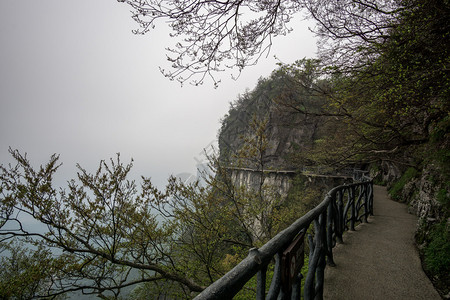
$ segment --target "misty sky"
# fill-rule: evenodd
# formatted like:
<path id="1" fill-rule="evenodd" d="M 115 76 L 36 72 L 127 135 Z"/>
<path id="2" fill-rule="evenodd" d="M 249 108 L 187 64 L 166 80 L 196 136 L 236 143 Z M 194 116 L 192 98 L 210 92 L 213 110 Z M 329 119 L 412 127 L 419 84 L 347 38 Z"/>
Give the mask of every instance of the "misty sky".
<path id="1" fill-rule="evenodd" d="M 202 159 L 200 152 L 216 139 L 221 118 L 228 112 L 229 102 L 236 100 L 238 94 L 254 87 L 259 77 L 268 75 L 276 66 L 275 54 L 283 62 L 291 62 L 304 57 L 314 57 L 316 52 L 315 40 L 300 15 L 290 24 L 295 30 L 286 37 L 276 38 L 269 57 L 261 60 L 257 66 L 246 69 L 237 81 L 231 80 L 229 72 L 217 75 L 222 82 L 216 90 L 210 81 L 199 87 L 187 85 L 181 87 L 179 83 L 170 81 L 159 72 L 159 66 L 168 68 L 169 64 L 165 58 L 165 47 L 176 44 L 176 40 L 168 38 L 169 30 L 162 24 L 145 36 L 134 36 L 131 31 L 139 26 L 131 18 L 130 7 L 114 0 L 0 0 L 0 164 L 11 162 L 8 147 L 25 152 L 35 165 L 45 163 L 52 153 L 59 153 L 62 163 L 58 185 L 76 176 L 75 164 L 79 163 L 90 171 L 94 171 L 100 160 L 112 157 L 119 151 L 124 162 L 134 158 L 134 176 L 150 176 L 157 185 L 162 186 L 169 175 L 185 172 L 195 173 L 196 160 Z"/>

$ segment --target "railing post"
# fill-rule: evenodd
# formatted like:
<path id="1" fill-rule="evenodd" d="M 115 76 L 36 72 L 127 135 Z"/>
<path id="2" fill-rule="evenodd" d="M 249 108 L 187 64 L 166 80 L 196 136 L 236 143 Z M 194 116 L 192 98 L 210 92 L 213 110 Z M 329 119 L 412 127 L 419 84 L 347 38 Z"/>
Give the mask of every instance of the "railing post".
<path id="1" fill-rule="evenodd" d="M 316 272 L 315 296 L 315 299 L 319 299 L 319 300 L 323 299 L 324 274 L 326 263 L 325 259 L 326 255 L 327 240 L 326 239 L 326 229 L 327 211 L 325 210 L 323 214 L 319 218 L 319 236 L 318 234 L 319 242 L 318 240 L 320 254 Z"/>
<path id="2" fill-rule="evenodd" d="M 270 287 L 266 299 L 269 300 L 273 300 L 277 299 L 281 289 L 281 255 L 282 254 L 278 253 L 275 256 L 275 261 L 274 272 Z"/>
<path id="3" fill-rule="evenodd" d="M 355 201 L 356 207 L 355 211 L 356 213 L 355 220 L 357 221 L 364 222 L 365 219 L 363 218 L 365 214 L 365 211 L 364 213 L 360 213 L 361 208 L 363 208 L 363 206 L 365 210 L 365 199 L 364 186 L 360 185 L 358 187 L 358 192 L 359 190 L 357 201 L 356 198 L 356 194 L 355 197 Z"/>
<path id="4" fill-rule="evenodd" d="M 301 280 L 303 277 L 300 272 L 297 276 L 296 280 L 292 287 L 292 291 L 291 298 L 293 300 L 300 300 L 301 298 Z"/>
<path id="5" fill-rule="evenodd" d="M 343 190 L 339 190 L 337 193 L 337 195 L 338 219 L 339 221 L 338 226 L 339 240 L 342 244 L 342 237 L 344 230 L 345 226 L 344 223 L 344 219 L 343 212 L 344 214 L 343 195 Z"/>
<path id="6" fill-rule="evenodd" d="M 342 242 L 343 232 L 349 228 L 353 230 L 356 223 L 366 221 L 369 214 L 373 215 L 373 181 L 369 180 L 362 183 L 340 186 L 332 189 L 318 206 L 301 217 L 290 226 L 279 233 L 259 249 L 255 248 L 251 249 L 247 257 L 226 274 L 208 287 L 195 298 L 200 300 L 223 299 L 230 299 L 236 295 L 253 276 L 257 276 L 257 288 L 256 293 L 257 299 L 281 300 L 290 299 L 300 299 L 302 275 L 300 271 L 304 256 L 303 243 L 298 244 L 299 239 L 303 239 L 310 224 L 314 222 L 314 236 L 308 236 L 310 252 L 309 259 L 309 267 L 304 286 L 304 299 L 323 299 L 324 273 L 327 262 L 331 266 L 335 265 L 333 258 L 333 248 L 337 241 Z M 266 296 L 266 283 L 268 266 L 275 257 L 274 273 L 269 291 Z M 348 191 L 348 201 L 344 207 L 344 198 Z M 350 227 L 348 223 L 349 209 L 351 209 Z M 292 264 L 296 265 L 295 271 L 291 271 Z M 292 253 L 296 253 L 295 260 L 292 260 Z M 286 274 L 289 274 L 289 280 L 285 282 Z M 364 205 L 364 219 L 361 210 Z M 294 263 L 301 260 L 301 264 Z"/>
<path id="7" fill-rule="evenodd" d="M 369 188 L 369 209 L 370 215 L 374 216 L 373 207 L 373 180 L 369 180 L 371 181 L 367 183 Z"/>
<path id="8" fill-rule="evenodd" d="M 356 188 L 357 187 L 353 186 L 351 188 L 351 212 L 350 229 L 351 231 L 355 231 L 355 221 L 357 217 L 356 216 Z"/>
<path id="9" fill-rule="evenodd" d="M 305 280 L 304 287 L 304 296 L 305 300 L 310 300 L 314 299 L 315 294 L 314 287 L 315 275 L 315 271 L 319 253 L 318 252 L 316 248 L 316 245 L 311 235 L 308 235 L 309 247 L 310 250 L 309 255 L 308 272 Z"/>
<path id="10" fill-rule="evenodd" d="M 267 265 L 265 265 L 262 269 L 258 271 L 257 276 L 257 292 L 256 299 L 261 300 L 265 300 L 265 295 L 266 281 Z"/>
<path id="11" fill-rule="evenodd" d="M 325 264 L 326 232 L 325 233 L 326 227 L 327 211 L 325 210 L 314 222 L 315 235 L 313 240 L 312 236 L 308 236 L 310 250 L 309 267 L 307 276 L 305 280 L 304 293 L 304 299 L 323 299 L 324 270 L 326 263 Z"/>
<path id="12" fill-rule="evenodd" d="M 336 266 L 335 261 L 334 263 L 332 249 L 334 247 L 333 234 L 333 224 L 335 213 L 334 208 L 333 201 L 330 201 L 328 208 L 327 221 L 327 228 L 326 232 L 327 240 L 327 250 L 326 248 L 327 256 L 327 261 L 328 265 L 332 266 Z"/>
<path id="13" fill-rule="evenodd" d="M 369 207 L 369 201 L 368 188 L 367 184 L 365 184 L 361 187 L 364 193 L 364 223 L 368 223 Z"/>

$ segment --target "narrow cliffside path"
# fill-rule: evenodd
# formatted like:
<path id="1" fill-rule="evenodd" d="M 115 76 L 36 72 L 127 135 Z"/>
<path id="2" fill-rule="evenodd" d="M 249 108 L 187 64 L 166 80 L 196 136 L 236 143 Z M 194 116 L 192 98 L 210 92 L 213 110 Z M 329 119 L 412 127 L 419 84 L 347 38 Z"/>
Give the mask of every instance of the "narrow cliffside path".
<path id="1" fill-rule="evenodd" d="M 422 269 L 417 249 L 414 243 L 414 234 L 417 221 L 417 217 L 407 213 L 406 205 L 390 200 L 385 187 L 374 186 L 374 216 L 369 218 L 369 223 L 359 225 L 354 232 L 349 231 L 343 236 L 344 244 L 338 244 L 333 251 L 336 267 L 326 267 L 325 275 L 324 299 L 380 299 L 384 300 L 393 299 L 417 299 L 424 300 L 441 298 Z"/>

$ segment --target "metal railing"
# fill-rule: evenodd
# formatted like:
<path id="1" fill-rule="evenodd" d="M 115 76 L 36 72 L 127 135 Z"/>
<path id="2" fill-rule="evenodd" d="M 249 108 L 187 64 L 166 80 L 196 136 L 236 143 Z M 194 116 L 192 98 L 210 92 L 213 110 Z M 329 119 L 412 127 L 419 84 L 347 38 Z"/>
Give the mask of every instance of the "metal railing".
<path id="1" fill-rule="evenodd" d="M 326 263 L 331 266 L 335 265 L 333 258 L 333 248 L 337 243 L 342 243 L 342 236 L 345 230 L 355 230 L 356 222 L 367 222 L 368 215 L 373 215 L 373 180 L 364 181 L 336 187 L 329 191 L 322 202 L 287 228 L 279 233 L 260 248 L 254 248 L 250 250 L 248 256 L 231 270 L 200 293 L 195 299 L 232 299 L 252 277 L 257 276 L 256 299 L 301 299 L 301 279 L 306 275 L 303 290 L 303 299 L 323 299 L 324 272 Z M 301 274 L 301 269 L 305 256 L 305 239 L 307 229 L 314 223 L 314 234 L 308 234 L 309 256 L 309 261 L 307 274 Z M 266 288 L 266 277 L 269 264 L 275 262 L 272 280 L 268 292 Z M 362 176 L 362 181 L 366 178 Z"/>

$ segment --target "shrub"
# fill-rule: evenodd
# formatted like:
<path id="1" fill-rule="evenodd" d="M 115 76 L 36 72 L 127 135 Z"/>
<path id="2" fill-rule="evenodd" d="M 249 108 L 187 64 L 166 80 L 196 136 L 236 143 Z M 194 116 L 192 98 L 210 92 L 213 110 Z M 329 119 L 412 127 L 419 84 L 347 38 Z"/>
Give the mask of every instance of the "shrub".
<path id="1" fill-rule="evenodd" d="M 450 211 L 450 199 L 448 191 L 445 189 L 440 189 L 436 197 L 437 201 L 442 205 L 446 216 L 447 216 L 449 211 Z"/>
<path id="2" fill-rule="evenodd" d="M 427 245 L 424 250 L 424 259 L 425 267 L 435 275 L 441 277 L 446 276 L 448 277 L 450 273 L 450 231 L 447 224 L 447 220 L 443 220 L 443 221 L 433 226 L 431 230 L 430 237 L 430 241 Z"/>
<path id="3" fill-rule="evenodd" d="M 402 176 L 402 177 L 395 182 L 389 190 L 390 195 L 393 200 L 400 201 L 403 188 L 404 188 L 405 184 L 412 180 L 412 179 L 418 175 L 418 171 L 414 168 L 410 167 L 406 171 Z"/>

